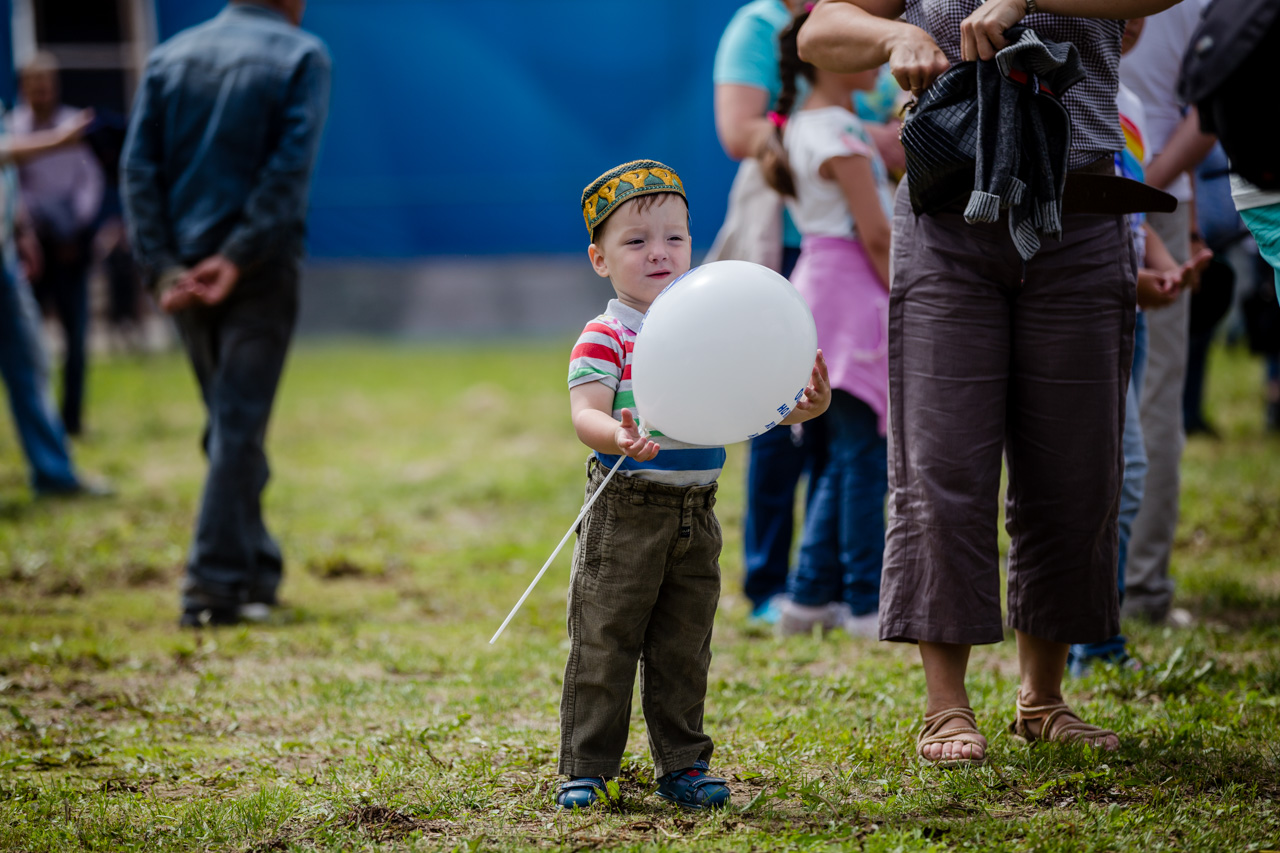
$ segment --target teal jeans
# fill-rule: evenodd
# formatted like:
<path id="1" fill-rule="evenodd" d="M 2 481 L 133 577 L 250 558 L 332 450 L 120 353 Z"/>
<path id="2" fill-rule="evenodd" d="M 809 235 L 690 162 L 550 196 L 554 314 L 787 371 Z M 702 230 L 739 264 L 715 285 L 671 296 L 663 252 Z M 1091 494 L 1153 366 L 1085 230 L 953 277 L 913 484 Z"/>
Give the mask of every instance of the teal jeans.
<path id="1" fill-rule="evenodd" d="M 1274 270 L 1278 298 L 1280 298 L 1280 203 L 1241 210 L 1240 214 L 1258 244 L 1260 252 Z"/>

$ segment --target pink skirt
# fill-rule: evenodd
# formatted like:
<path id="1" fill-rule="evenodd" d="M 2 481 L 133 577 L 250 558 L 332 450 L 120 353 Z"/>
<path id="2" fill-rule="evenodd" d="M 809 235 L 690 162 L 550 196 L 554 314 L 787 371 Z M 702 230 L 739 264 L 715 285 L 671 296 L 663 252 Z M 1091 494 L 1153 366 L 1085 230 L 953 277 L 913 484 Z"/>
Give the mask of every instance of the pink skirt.
<path id="1" fill-rule="evenodd" d="M 832 387 L 846 391 L 869 405 L 877 413 L 880 433 L 885 435 L 888 391 L 888 292 L 881 283 L 862 245 L 854 240 L 832 237 L 804 237 L 800 256 L 790 280 L 810 307 L 817 327 L 817 339 L 828 365 Z"/>

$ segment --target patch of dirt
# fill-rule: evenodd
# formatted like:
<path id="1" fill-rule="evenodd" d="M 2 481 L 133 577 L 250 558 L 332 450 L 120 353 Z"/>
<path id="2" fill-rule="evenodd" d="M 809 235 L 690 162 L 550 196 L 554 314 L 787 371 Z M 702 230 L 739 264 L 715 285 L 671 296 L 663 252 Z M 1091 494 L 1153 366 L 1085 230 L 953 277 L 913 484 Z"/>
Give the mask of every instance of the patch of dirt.
<path id="1" fill-rule="evenodd" d="M 375 805 L 367 805 L 354 808 L 339 821 L 340 825 L 356 828 L 365 832 L 379 842 L 394 841 L 415 832 L 437 835 L 446 835 L 460 827 L 453 822 L 444 820 L 427 820 L 415 818 L 385 806 Z"/>
<path id="2" fill-rule="evenodd" d="M 269 841 L 245 849 L 245 853 L 269 853 L 269 851 L 279 851 L 288 850 L 289 844 L 287 840 L 278 837 Z"/>
<path id="3" fill-rule="evenodd" d="M 67 575 L 60 578 L 56 578 L 42 589 L 41 594 L 51 597 L 58 597 L 63 596 L 78 597 L 84 594 L 85 588 L 80 578 L 74 575 Z"/>
<path id="4" fill-rule="evenodd" d="M 391 567 L 387 565 L 369 565 L 339 554 L 326 557 L 314 558 L 306 564 L 307 572 L 322 580 L 336 580 L 352 578 L 371 580 L 386 579 L 391 573 Z"/>
<path id="5" fill-rule="evenodd" d="M 131 564 L 122 568 L 122 578 L 125 585 L 132 588 L 136 588 L 160 586 L 170 586 L 176 578 L 182 574 L 184 570 L 181 566 L 165 567 L 152 564 Z"/>
<path id="6" fill-rule="evenodd" d="M 103 793 L 135 793 L 150 792 L 161 781 L 157 778 L 151 778 L 131 780 L 113 777 L 100 782 L 98 790 Z"/>

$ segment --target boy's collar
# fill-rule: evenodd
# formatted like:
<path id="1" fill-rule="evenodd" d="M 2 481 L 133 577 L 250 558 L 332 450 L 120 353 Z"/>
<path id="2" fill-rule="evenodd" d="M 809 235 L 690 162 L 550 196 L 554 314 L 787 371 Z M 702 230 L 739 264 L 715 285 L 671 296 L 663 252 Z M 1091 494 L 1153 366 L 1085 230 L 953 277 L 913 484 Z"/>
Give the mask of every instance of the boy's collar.
<path id="1" fill-rule="evenodd" d="M 638 332 L 646 314 L 625 304 L 618 297 L 609 301 L 605 313 L 619 320 L 629 329 Z"/>

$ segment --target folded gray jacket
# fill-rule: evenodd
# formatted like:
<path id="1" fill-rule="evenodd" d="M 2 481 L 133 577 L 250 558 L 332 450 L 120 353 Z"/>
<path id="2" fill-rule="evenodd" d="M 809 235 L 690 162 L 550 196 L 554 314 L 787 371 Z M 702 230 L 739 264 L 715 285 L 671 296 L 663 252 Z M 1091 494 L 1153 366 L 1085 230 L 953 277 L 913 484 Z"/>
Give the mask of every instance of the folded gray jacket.
<path id="1" fill-rule="evenodd" d="M 966 222 L 996 222 L 1001 210 L 1008 209 L 1011 236 L 1022 259 L 1030 259 L 1038 250 L 1042 236 L 1060 237 L 1063 195 L 1071 138 L 1070 119 L 1059 98 L 1085 76 L 1075 45 L 1041 40 L 1033 30 L 1018 25 L 1005 32 L 1010 43 L 990 61 L 958 63 L 932 84 L 904 123 L 901 136 L 907 154 L 909 187 L 916 212 L 936 212 L 967 192 Z"/>

